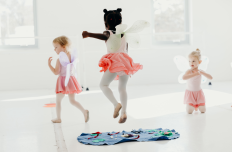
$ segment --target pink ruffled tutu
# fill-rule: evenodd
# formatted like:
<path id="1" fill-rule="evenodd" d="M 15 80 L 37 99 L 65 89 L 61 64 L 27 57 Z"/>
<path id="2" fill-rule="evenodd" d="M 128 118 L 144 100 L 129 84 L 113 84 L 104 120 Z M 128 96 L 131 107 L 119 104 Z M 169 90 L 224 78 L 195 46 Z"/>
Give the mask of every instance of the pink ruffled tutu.
<path id="1" fill-rule="evenodd" d="M 100 59 L 99 63 L 99 67 L 102 67 L 102 71 L 101 69 L 100 72 L 105 72 L 108 68 L 111 73 L 118 73 L 118 76 L 116 78 L 117 80 L 119 76 L 124 75 L 132 75 L 138 71 L 139 70 L 143 69 L 143 65 L 142 65 L 138 63 L 134 63 L 133 60 L 128 54 L 120 52 L 121 53 L 110 53 L 105 55 Z"/>
<path id="2" fill-rule="evenodd" d="M 200 106 L 205 106 L 205 97 L 203 92 L 202 89 L 198 91 L 191 91 L 187 90 L 185 91 L 184 104 L 189 104 L 189 105 L 194 107 L 197 108 Z"/>
<path id="3" fill-rule="evenodd" d="M 67 94 L 71 94 L 76 93 L 78 94 L 82 92 L 82 89 L 78 82 L 74 76 L 70 76 L 67 86 L 65 88 L 65 77 L 67 76 L 59 76 L 57 80 L 56 89 L 55 91 L 57 95 L 58 93 Z"/>

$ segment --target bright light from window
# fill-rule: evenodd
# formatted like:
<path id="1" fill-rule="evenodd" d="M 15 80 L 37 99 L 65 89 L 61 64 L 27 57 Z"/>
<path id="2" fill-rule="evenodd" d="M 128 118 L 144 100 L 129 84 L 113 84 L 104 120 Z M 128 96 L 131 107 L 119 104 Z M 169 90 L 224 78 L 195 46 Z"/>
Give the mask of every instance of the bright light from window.
<path id="1" fill-rule="evenodd" d="M 22 46 L 35 45 L 35 39 L 31 38 L 22 38 L 25 37 L 34 37 L 35 35 L 34 22 L 34 13 L 33 0 L 1 0 L 0 5 L 0 38 L 1 36 L 0 42 L 0 46 Z M 17 38 L 13 38 L 16 37 L 22 37 L 21 39 Z"/>
<path id="2" fill-rule="evenodd" d="M 157 42 L 165 42 L 178 43 L 182 42 L 187 41 L 186 35 L 184 34 L 173 34 L 176 33 L 181 33 L 188 32 L 188 12 L 187 14 L 188 10 L 187 0 L 152 0 L 153 2 L 153 11 L 152 9 L 153 17 L 153 25 L 154 41 Z"/>

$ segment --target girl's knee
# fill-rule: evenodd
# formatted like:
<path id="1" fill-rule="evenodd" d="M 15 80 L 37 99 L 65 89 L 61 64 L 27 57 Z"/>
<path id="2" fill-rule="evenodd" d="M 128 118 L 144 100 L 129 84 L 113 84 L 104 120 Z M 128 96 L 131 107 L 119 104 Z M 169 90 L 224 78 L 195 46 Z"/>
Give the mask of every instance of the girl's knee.
<path id="1" fill-rule="evenodd" d="M 107 87 L 109 86 L 105 85 L 104 85 L 100 83 L 99 86 L 101 90 L 102 90 Z"/>
<path id="2" fill-rule="evenodd" d="M 99 84 L 100 89 L 102 90 L 103 89 L 103 85 L 101 84 Z"/>
<path id="3" fill-rule="evenodd" d="M 194 110 L 194 107 L 193 107 L 189 105 L 186 106 L 186 111 L 188 114 L 192 114 Z"/>
<path id="4" fill-rule="evenodd" d="M 108 89 L 109 89 L 109 85 L 101 85 L 100 83 L 100 88 L 103 92 Z"/>
<path id="5" fill-rule="evenodd" d="M 59 104 L 62 102 L 62 99 L 56 99 L 56 103 Z"/>
<path id="6" fill-rule="evenodd" d="M 73 106 L 74 105 L 76 101 L 74 100 L 70 100 L 70 102 Z"/>
<path id="7" fill-rule="evenodd" d="M 199 109 L 201 113 L 205 113 L 206 112 L 206 108 L 204 107 L 199 107 Z"/>

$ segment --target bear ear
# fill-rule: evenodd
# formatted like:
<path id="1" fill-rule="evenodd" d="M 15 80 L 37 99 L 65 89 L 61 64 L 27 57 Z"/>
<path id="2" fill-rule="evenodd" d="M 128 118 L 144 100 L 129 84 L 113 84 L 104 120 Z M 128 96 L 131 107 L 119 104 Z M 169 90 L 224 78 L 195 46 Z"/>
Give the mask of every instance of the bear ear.
<path id="1" fill-rule="evenodd" d="M 107 9 L 104 9 L 103 12 L 106 13 L 108 12 Z"/>
<path id="2" fill-rule="evenodd" d="M 118 8 L 117 11 L 118 12 L 120 13 L 122 10 L 121 8 Z"/>

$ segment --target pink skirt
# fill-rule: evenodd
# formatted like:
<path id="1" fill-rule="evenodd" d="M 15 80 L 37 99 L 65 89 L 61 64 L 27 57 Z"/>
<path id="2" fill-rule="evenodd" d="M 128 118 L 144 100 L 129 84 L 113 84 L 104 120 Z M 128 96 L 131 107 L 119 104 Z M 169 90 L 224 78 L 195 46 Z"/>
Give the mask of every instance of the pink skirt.
<path id="1" fill-rule="evenodd" d="M 82 92 L 82 89 L 78 82 L 74 76 L 70 76 L 69 82 L 68 83 L 66 87 L 65 86 L 65 80 L 66 76 L 59 76 L 57 80 L 56 89 L 55 91 L 57 95 L 58 93 L 67 94 L 71 94 L 76 93 L 78 94 Z"/>
<path id="2" fill-rule="evenodd" d="M 99 67 L 101 67 L 103 68 L 99 71 L 101 72 L 105 72 L 108 68 L 111 73 L 123 72 L 127 75 L 132 75 L 138 71 L 139 70 L 143 69 L 143 65 L 142 65 L 138 63 L 134 63 L 133 60 L 128 54 L 120 52 L 121 53 L 110 53 L 105 55 L 100 59 L 99 63 Z M 119 75 L 115 78 L 118 79 Z"/>
<path id="3" fill-rule="evenodd" d="M 204 94 L 202 90 L 196 91 L 191 91 L 187 90 L 185 91 L 184 104 L 189 104 L 189 105 L 194 107 L 197 108 L 200 106 L 205 106 L 205 98 Z"/>

